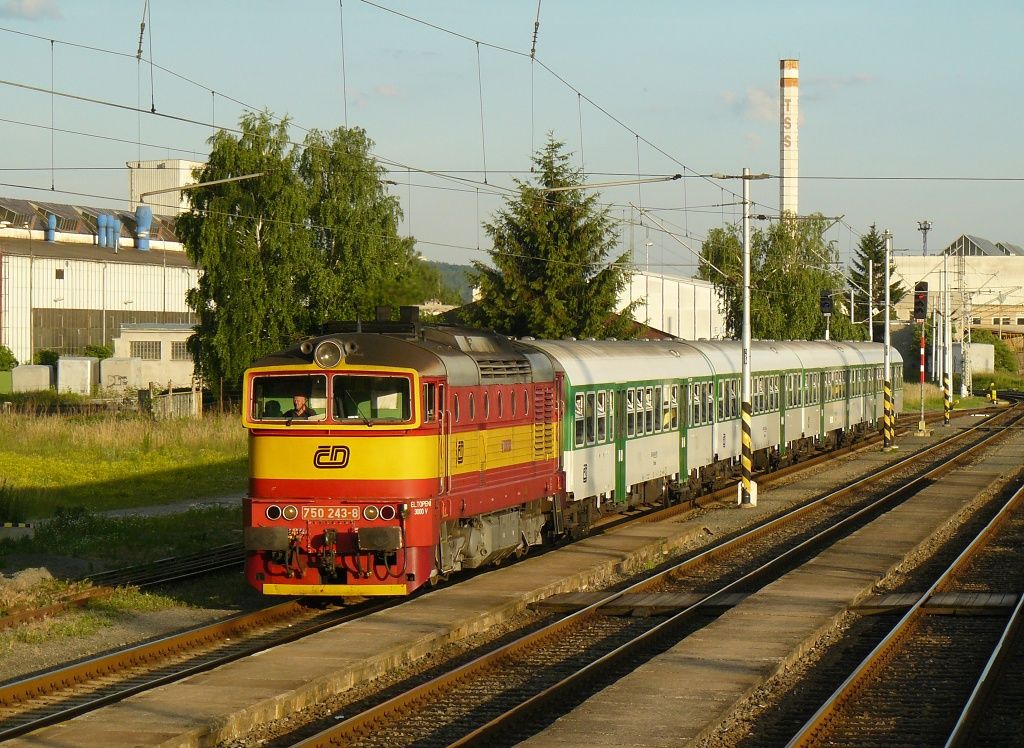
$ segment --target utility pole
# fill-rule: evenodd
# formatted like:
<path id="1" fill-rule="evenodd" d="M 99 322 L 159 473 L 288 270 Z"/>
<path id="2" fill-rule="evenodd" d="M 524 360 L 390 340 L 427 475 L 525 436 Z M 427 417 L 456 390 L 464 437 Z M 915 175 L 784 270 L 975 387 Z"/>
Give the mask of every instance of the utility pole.
<path id="1" fill-rule="evenodd" d="M 874 342 L 873 321 L 874 316 L 873 303 L 873 261 L 868 258 L 867 275 L 867 284 L 868 306 L 867 315 L 868 337 L 870 342 Z"/>
<path id="2" fill-rule="evenodd" d="M 884 300 L 883 369 L 883 391 L 884 395 L 883 408 L 883 451 L 888 451 L 896 448 L 894 444 L 893 411 L 892 380 L 890 345 L 890 263 L 892 239 L 892 235 L 887 228 L 884 233 L 885 244 L 884 271 Z"/>
<path id="3" fill-rule="evenodd" d="M 742 417 L 741 452 L 741 476 L 739 502 L 740 506 L 747 507 L 756 506 L 756 485 L 751 478 L 752 466 L 752 442 L 751 369 L 750 354 L 751 344 L 750 297 L 750 169 L 744 166 L 742 173 L 742 200 L 743 204 L 742 227 L 743 302 L 742 333 L 741 413 Z"/>
<path id="4" fill-rule="evenodd" d="M 948 251 L 943 252 L 943 270 L 942 274 L 943 282 L 943 311 L 942 320 L 943 360 L 942 364 L 943 376 L 944 425 L 948 426 L 950 422 L 952 402 L 952 350 L 951 320 L 952 312 L 951 291 L 948 276 Z"/>

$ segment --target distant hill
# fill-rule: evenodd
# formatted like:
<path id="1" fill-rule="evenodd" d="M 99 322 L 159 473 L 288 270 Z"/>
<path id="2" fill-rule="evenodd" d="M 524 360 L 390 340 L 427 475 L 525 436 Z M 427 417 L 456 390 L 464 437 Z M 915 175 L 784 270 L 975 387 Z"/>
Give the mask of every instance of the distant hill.
<path id="1" fill-rule="evenodd" d="M 431 261 L 427 263 L 438 271 L 445 286 L 457 292 L 463 303 L 469 303 L 472 299 L 472 285 L 465 274 L 473 270 L 472 266 Z"/>

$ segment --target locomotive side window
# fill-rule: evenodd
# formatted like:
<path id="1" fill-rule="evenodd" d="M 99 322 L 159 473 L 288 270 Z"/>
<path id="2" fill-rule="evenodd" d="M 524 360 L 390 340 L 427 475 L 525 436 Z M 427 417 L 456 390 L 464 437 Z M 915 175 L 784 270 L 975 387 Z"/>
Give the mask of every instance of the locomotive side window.
<path id="1" fill-rule="evenodd" d="M 489 419 L 490 415 L 490 406 L 489 393 L 485 390 L 483 394 L 483 400 L 484 418 L 485 420 Z"/>
<path id="2" fill-rule="evenodd" d="M 632 437 L 635 433 L 635 415 L 634 392 L 633 388 L 626 389 L 626 423 L 627 437 Z"/>
<path id="3" fill-rule="evenodd" d="M 503 416 L 504 407 L 503 404 L 503 394 L 500 388 L 496 395 L 497 401 L 497 416 L 500 420 Z"/>
<path id="4" fill-rule="evenodd" d="M 584 446 L 586 435 L 584 394 L 580 393 L 575 395 L 575 446 L 579 447 Z"/>
<path id="5" fill-rule="evenodd" d="M 454 394 L 452 402 L 453 402 L 453 411 L 455 423 L 460 421 L 460 407 L 459 398 L 458 394 Z"/>
<path id="6" fill-rule="evenodd" d="M 423 384 L 423 419 L 424 423 L 434 422 L 436 405 L 435 403 L 436 393 L 436 384 Z"/>
<path id="7" fill-rule="evenodd" d="M 473 421 L 475 418 L 475 398 L 474 393 L 470 392 L 468 398 L 468 417 L 469 421 Z"/>
<path id="8" fill-rule="evenodd" d="M 411 381 L 407 378 L 395 376 L 370 376 L 345 374 L 332 377 L 332 388 L 334 411 L 334 416 L 337 420 L 372 422 L 408 422 L 412 417 Z"/>
<path id="9" fill-rule="evenodd" d="M 523 412 L 524 416 L 529 415 L 529 393 L 528 389 L 524 389 L 523 396 Z"/>
<path id="10" fill-rule="evenodd" d="M 325 374 L 313 375 L 265 376 L 254 377 L 252 381 L 252 401 L 250 405 L 250 417 L 254 420 L 286 422 L 299 420 L 304 421 L 324 421 L 327 414 L 327 383 Z"/>
<path id="11" fill-rule="evenodd" d="M 512 389 L 509 394 L 510 408 L 510 413 L 513 418 L 516 414 L 516 398 L 514 389 Z"/>

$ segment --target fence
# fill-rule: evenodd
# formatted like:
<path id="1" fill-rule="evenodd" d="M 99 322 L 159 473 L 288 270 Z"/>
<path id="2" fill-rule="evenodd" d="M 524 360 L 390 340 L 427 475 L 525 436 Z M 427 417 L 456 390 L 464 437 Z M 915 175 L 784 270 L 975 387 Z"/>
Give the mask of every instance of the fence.
<path id="1" fill-rule="evenodd" d="M 154 383 L 150 383 L 150 388 L 146 390 L 139 390 L 139 402 L 141 410 L 151 413 L 156 420 L 163 420 L 177 418 L 202 418 L 203 408 L 203 395 L 202 390 L 197 384 L 187 389 L 183 388 L 173 389 L 168 382 L 168 388 L 166 392 L 160 392 Z"/>

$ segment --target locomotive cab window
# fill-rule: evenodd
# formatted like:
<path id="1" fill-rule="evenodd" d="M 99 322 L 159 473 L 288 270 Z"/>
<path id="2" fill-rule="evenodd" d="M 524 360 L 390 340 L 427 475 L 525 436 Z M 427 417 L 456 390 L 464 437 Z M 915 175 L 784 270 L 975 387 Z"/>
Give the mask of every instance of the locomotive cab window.
<path id="1" fill-rule="evenodd" d="M 252 386 L 251 419 L 275 422 L 297 421 L 324 421 L 327 414 L 327 383 L 326 376 L 322 374 L 313 375 L 269 376 L 253 377 Z"/>
<path id="2" fill-rule="evenodd" d="M 335 375 L 332 379 L 332 387 L 334 416 L 337 420 L 363 422 L 368 424 L 372 422 L 407 422 L 411 420 L 412 410 L 411 384 L 409 378 L 396 376 L 347 375 Z"/>

